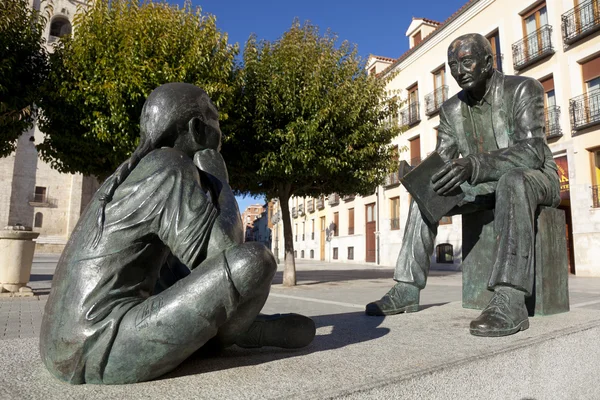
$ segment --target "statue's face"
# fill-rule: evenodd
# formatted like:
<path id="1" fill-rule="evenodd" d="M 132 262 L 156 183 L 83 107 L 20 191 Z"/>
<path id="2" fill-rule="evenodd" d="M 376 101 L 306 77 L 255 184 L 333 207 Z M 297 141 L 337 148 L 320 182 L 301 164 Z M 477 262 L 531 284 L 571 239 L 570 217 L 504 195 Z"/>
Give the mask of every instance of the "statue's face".
<path id="1" fill-rule="evenodd" d="M 483 49 L 480 49 L 476 42 L 469 40 L 458 40 L 453 42 L 448 51 L 448 61 L 452 76 L 463 90 L 470 91 L 485 84 L 489 74 L 489 62 Z"/>

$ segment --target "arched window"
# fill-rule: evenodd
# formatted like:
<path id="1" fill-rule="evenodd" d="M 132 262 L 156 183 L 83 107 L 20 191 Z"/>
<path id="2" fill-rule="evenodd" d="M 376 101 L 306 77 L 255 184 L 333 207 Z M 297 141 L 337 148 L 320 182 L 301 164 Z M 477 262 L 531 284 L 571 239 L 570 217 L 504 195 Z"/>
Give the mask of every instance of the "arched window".
<path id="1" fill-rule="evenodd" d="M 453 263 L 453 246 L 450 244 L 444 243 L 446 244 L 439 244 L 436 248 L 436 262 L 439 263 Z"/>
<path id="2" fill-rule="evenodd" d="M 62 16 L 56 16 L 52 21 L 50 27 L 50 32 L 48 42 L 51 43 L 55 42 L 59 38 L 66 35 L 70 35 L 72 30 L 71 24 L 67 18 Z"/>
<path id="3" fill-rule="evenodd" d="M 41 228 L 43 224 L 43 215 L 41 212 L 37 212 L 35 215 L 34 220 L 34 227 L 37 228 Z"/>
<path id="4" fill-rule="evenodd" d="M 310 258 L 313 259 L 314 259 L 314 250 L 310 250 Z"/>

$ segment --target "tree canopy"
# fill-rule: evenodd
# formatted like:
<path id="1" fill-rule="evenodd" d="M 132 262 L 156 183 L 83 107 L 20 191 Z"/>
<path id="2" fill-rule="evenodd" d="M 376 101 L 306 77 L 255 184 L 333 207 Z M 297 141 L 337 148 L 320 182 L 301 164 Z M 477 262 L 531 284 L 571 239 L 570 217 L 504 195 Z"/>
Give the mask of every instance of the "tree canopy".
<path id="1" fill-rule="evenodd" d="M 218 107 L 225 109 L 233 88 L 230 84 L 234 60 L 239 48 L 228 43 L 227 35 L 217 28 L 215 17 L 192 8 L 188 1 L 183 8 L 160 2 L 129 0 L 96 0 L 74 17 L 74 36 L 62 38 L 50 58 L 51 70 L 48 81 L 43 90 L 41 105 L 43 112 L 39 128 L 46 134 L 44 142 L 37 146 L 43 159 L 62 172 L 92 174 L 102 178 L 113 172 L 135 148 L 139 139 L 139 118 L 144 101 L 151 91 L 160 85 L 169 82 L 188 82 L 204 88 Z"/>
<path id="2" fill-rule="evenodd" d="M 329 31 L 322 35 L 313 24 L 294 21 L 292 27 L 276 42 L 258 41 L 253 35 L 247 42 L 243 56 L 243 65 L 237 71 L 237 87 L 229 119 L 222 124 L 226 136 L 223 151 L 228 164 L 232 185 L 242 193 L 264 194 L 269 198 L 279 198 L 284 226 L 286 259 L 285 284 L 295 284 L 292 235 L 288 206 L 290 196 L 317 196 L 330 193 L 370 195 L 392 167 L 392 147 L 388 144 L 400 131 L 396 124 L 385 124 L 398 110 L 397 100 L 386 92 L 386 80 L 367 74 L 363 60 L 358 55 L 356 47 L 344 42 L 338 45 L 337 37 Z"/>
<path id="3" fill-rule="evenodd" d="M 40 12 L 29 7 L 28 0 L 1 0 L 0 5 L 0 157 L 9 155 L 15 148 L 17 139 L 26 129 L 30 128 L 35 120 L 36 113 L 34 104 L 39 101 L 39 89 L 46 77 L 48 64 L 43 35 L 46 20 Z"/>

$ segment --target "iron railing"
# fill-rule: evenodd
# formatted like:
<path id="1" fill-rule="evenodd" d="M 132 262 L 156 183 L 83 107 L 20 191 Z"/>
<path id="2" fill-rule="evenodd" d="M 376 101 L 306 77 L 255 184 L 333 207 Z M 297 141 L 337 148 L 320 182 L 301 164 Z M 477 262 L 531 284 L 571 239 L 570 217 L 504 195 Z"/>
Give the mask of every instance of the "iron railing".
<path id="1" fill-rule="evenodd" d="M 355 199 L 355 195 L 347 195 L 342 198 L 343 201 L 348 202 L 353 201 Z"/>
<path id="2" fill-rule="evenodd" d="M 400 176 L 399 171 L 397 171 L 387 175 L 385 179 L 384 186 L 391 186 L 398 185 L 400 182 Z"/>
<path id="3" fill-rule="evenodd" d="M 328 203 L 330 206 L 334 206 L 339 204 L 340 200 L 340 198 L 338 194 L 334 193 L 335 194 L 330 194 L 328 198 Z"/>
<path id="4" fill-rule="evenodd" d="M 314 212 L 315 207 L 314 202 L 315 204 L 315 200 L 313 199 L 309 200 L 308 199 L 307 206 L 307 211 L 310 213 Z"/>
<path id="5" fill-rule="evenodd" d="M 573 131 L 577 131 L 600 123 L 600 90 L 594 90 L 592 92 L 570 99 L 569 109 L 571 124 Z"/>
<path id="6" fill-rule="evenodd" d="M 396 230 L 400 229 L 400 219 L 398 218 L 391 218 L 390 222 L 390 226 L 391 230 Z"/>
<path id="7" fill-rule="evenodd" d="M 419 102 L 412 102 L 407 106 L 400 110 L 399 115 L 400 113 L 401 125 L 404 126 L 411 126 L 419 122 L 420 122 L 420 115 Z"/>
<path id="8" fill-rule="evenodd" d="M 539 29 L 512 45 L 514 70 L 519 70 L 523 69 L 546 57 L 551 55 L 555 52 L 553 47 L 551 38 L 552 32 L 552 26 L 548 25 L 544 25 Z"/>
<path id="9" fill-rule="evenodd" d="M 562 136 L 562 131 L 560 125 L 560 106 L 552 106 L 550 107 L 546 107 L 545 112 L 545 120 L 546 134 L 547 138 L 550 138 Z"/>
<path id="10" fill-rule="evenodd" d="M 319 211 L 320 210 L 324 209 L 325 206 L 324 201 L 324 197 L 321 197 L 317 199 L 316 203 L 316 207 Z"/>
<path id="11" fill-rule="evenodd" d="M 576 7 L 561 15 L 563 41 L 565 45 L 569 45 L 600 30 L 600 5 L 598 0 L 594 0 L 590 1 L 586 1 Z"/>
<path id="12" fill-rule="evenodd" d="M 301 217 L 304 213 L 304 204 L 299 204 L 298 207 L 298 212 Z"/>
<path id="13" fill-rule="evenodd" d="M 600 208 L 600 186 L 596 185 L 591 187 L 592 193 L 593 203 L 593 207 L 596 208 Z"/>
<path id="14" fill-rule="evenodd" d="M 292 216 L 293 218 L 297 218 L 298 214 L 297 209 L 296 207 L 292 207 Z"/>
<path id="15" fill-rule="evenodd" d="M 448 94 L 449 88 L 447 85 L 444 85 L 430 93 L 425 96 L 425 102 L 426 108 L 425 113 L 427 116 L 431 116 L 438 112 L 441 106 L 448 98 Z"/>

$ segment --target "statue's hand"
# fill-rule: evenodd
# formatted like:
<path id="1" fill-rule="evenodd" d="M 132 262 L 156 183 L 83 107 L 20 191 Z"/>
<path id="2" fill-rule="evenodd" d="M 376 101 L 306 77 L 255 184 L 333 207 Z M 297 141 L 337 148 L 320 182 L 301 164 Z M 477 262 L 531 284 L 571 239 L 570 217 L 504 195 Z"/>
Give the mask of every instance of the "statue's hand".
<path id="1" fill-rule="evenodd" d="M 194 163 L 198 169 L 211 175 L 212 175 L 224 183 L 228 183 L 228 174 L 224 159 L 218 151 L 214 149 L 205 149 L 195 153 L 194 158 Z"/>
<path id="2" fill-rule="evenodd" d="M 461 184 L 467 181 L 472 177 L 473 169 L 473 164 L 469 157 L 457 159 L 448 161 L 441 169 L 432 176 L 433 189 L 440 195 L 448 195 L 460 187 Z"/>

